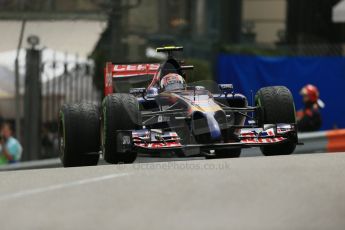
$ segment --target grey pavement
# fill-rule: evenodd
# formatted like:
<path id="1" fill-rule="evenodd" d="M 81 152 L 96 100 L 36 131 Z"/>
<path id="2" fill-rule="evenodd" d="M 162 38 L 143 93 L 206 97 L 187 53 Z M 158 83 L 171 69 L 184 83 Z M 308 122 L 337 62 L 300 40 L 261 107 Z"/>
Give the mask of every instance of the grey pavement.
<path id="1" fill-rule="evenodd" d="M 0 217 L 1 229 L 172 229 L 345 229 L 345 154 L 311 154 L 270 157 L 256 157 L 220 160 L 175 161 L 126 165 L 107 165 L 78 168 L 62 168 L 16 171 L 0 172 Z"/>

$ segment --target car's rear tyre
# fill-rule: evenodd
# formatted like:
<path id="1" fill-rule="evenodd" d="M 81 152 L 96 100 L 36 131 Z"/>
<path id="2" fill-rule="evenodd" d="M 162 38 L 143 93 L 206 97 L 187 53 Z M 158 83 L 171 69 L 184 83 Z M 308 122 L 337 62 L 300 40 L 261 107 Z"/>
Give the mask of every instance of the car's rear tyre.
<path id="1" fill-rule="evenodd" d="M 102 106 L 102 146 L 103 156 L 105 161 L 112 164 L 125 163 L 133 163 L 137 156 L 137 152 L 131 152 L 121 153 L 117 152 L 116 133 L 117 130 L 133 130 L 141 126 L 141 114 L 139 108 L 139 104 L 136 98 L 132 95 L 128 94 L 117 93 L 115 94 L 109 95 L 104 98 Z"/>
<path id="2" fill-rule="evenodd" d="M 63 165 L 65 167 L 88 166 L 97 165 L 99 159 L 100 143 L 100 114 L 99 107 L 90 103 L 78 103 L 80 104 L 63 105 L 59 113 L 59 148 L 60 158 Z"/>
<path id="3" fill-rule="evenodd" d="M 282 86 L 277 86 L 273 87 L 269 87 L 261 88 L 257 93 L 255 97 L 256 106 L 260 107 L 260 111 L 257 115 L 259 126 L 263 126 L 265 124 L 274 124 L 283 123 L 292 124 L 296 123 L 294 101 L 291 92 L 286 87 Z M 286 143 L 267 146 L 261 147 L 262 153 L 267 156 L 278 155 L 287 155 L 293 153 L 296 147 L 296 142 L 286 142 Z"/>

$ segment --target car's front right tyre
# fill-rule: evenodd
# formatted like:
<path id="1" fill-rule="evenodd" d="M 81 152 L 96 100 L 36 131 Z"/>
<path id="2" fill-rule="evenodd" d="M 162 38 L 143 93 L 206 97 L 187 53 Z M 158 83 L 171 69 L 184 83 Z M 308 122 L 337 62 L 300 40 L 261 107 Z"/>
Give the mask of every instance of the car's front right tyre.
<path id="1" fill-rule="evenodd" d="M 59 154 L 63 167 L 89 166 L 97 165 L 99 159 L 100 143 L 100 114 L 99 107 L 91 103 L 77 103 L 79 104 L 63 105 L 59 113 L 58 137 L 59 143 Z"/>

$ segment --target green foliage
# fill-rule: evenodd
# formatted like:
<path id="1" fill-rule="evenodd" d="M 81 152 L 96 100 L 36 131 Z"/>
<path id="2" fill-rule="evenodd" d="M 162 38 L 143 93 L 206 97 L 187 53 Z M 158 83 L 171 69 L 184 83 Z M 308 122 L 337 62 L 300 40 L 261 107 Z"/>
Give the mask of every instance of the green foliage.
<path id="1" fill-rule="evenodd" d="M 289 49 L 285 49 L 282 47 L 268 46 L 248 45 L 221 45 L 218 50 L 222 53 L 236 54 L 247 55 L 268 56 L 284 56 L 291 55 L 291 53 Z"/>
<path id="2" fill-rule="evenodd" d="M 187 65 L 194 65 L 194 70 L 189 70 L 186 71 L 187 75 L 187 81 L 189 82 L 193 82 L 205 80 L 213 80 L 212 72 L 211 68 L 211 64 L 207 61 L 200 59 L 187 59 L 186 62 Z"/>

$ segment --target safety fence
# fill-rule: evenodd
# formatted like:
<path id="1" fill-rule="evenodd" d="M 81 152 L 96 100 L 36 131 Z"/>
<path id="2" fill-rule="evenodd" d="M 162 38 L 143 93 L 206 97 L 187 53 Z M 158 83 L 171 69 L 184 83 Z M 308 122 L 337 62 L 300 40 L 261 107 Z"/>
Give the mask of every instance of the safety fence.
<path id="1" fill-rule="evenodd" d="M 77 56 L 74 59 L 67 55 L 66 56 L 65 61 L 54 57 L 59 55 L 51 54 L 52 59 L 44 61 L 42 64 L 44 68 L 41 75 L 41 85 L 42 89 L 41 93 L 42 97 L 41 104 L 42 114 L 41 118 L 42 124 L 41 139 L 42 137 L 41 152 L 38 156 L 39 159 L 51 158 L 57 156 L 58 142 L 58 114 L 59 110 L 63 104 L 75 103 L 82 101 L 89 101 L 97 103 L 101 100 L 100 96 L 100 91 L 96 89 L 93 83 L 93 65 L 91 61 L 87 60 L 79 60 Z"/>
<path id="2" fill-rule="evenodd" d="M 345 55 L 345 44 L 341 43 L 315 43 L 293 44 L 287 44 L 283 42 L 276 43 L 247 43 L 226 45 L 221 45 L 217 48 L 221 53 L 234 54 L 248 55 L 261 56 L 287 56 L 320 57 L 330 56 L 332 57 Z"/>

